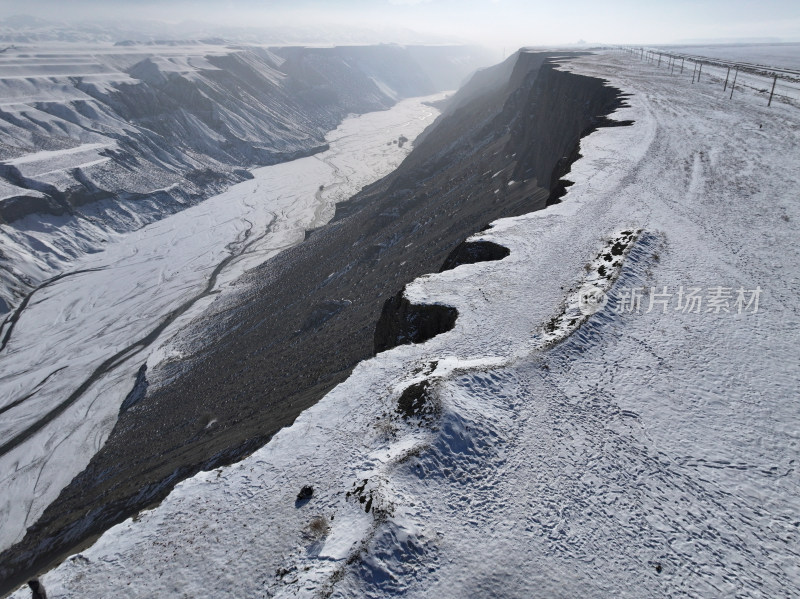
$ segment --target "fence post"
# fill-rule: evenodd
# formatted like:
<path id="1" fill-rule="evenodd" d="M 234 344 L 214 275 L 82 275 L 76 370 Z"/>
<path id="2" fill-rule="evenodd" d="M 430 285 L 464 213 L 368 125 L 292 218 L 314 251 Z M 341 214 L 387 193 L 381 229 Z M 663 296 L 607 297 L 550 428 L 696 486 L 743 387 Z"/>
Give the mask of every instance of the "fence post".
<path id="1" fill-rule="evenodd" d="M 725 91 L 727 88 L 728 81 L 729 79 L 730 67 L 727 68 L 726 78 L 723 91 Z"/>
<path id="2" fill-rule="evenodd" d="M 768 107 L 771 106 L 771 105 L 777 80 L 777 73 L 774 73 L 773 83 L 769 98 Z"/>
<path id="3" fill-rule="evenodd" d="M 696 83 L 695 82 L 695 76 L 697 68 L 697 62 L 696 64 L 695 62 L 693 71 L 692 84 Z"/>
<path id="4" fill-rule="evenodd" d="M 684 63 L 684 58 L 682 58 L 681 71 L 680 70 L 681 75 L 683 73 Z"/>
<path id="5" fill-rule="evenodd" d="M 700 66 L 697 79 L 698 83 L 700 82 L 700 78 L 701 76 L 703 63 L 701 61 Z"/>
<path id="6" fill-rule="evenodd" d="M 659 51 L 659 55 L 658 62 L 657 66 L 660 67 L 662 56 L 662 55 Z"/>
<path id="7" fill-rule="evenodd" d="M 738 76 L 738 66 L 736 66 L 735 69 L 735 75 L 731 88 L 730 96 L 729 99 L 732 99 L 733 92 L 735 88 L 735 84 Z"/>

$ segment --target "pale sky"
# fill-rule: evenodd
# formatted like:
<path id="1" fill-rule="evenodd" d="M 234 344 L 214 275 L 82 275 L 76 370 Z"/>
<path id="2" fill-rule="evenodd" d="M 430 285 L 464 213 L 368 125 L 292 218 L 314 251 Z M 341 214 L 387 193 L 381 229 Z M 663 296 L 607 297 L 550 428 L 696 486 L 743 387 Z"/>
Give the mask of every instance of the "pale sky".
<path id="1" fill-rule="evenodd" d="M 80 19 L 132 18 L 176 21 L 189 20 L 236 26 L 350 26 L 388 31 L 403 28 L 501 47 L 574 43 L 581 39 L 590 42 L 643 44 L 674 43 L 697 39 L 768 38 L 785 41 L 800 41 L 800 0 L 707 0 L 703 1 L 591 0 L 547 1 L 535 0 L 138 0 L 0 0 L 0 15 L 28 14 L 45 18 Z M 402 42 L 402 39 L 386 39 L 387 42 Z"/>

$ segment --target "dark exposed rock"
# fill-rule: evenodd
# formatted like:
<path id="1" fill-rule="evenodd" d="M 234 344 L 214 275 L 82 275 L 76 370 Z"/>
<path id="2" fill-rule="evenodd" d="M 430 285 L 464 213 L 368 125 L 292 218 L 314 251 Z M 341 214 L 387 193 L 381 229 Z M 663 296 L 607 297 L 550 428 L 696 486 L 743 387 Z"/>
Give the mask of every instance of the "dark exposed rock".
<path id="1" fill-rule="evenodd" d="M 310 485 L 304 485 L 298 493 L 295 502 L 295 507 L 301 507 L 305 505 L 309 502 L 312 497 L 314 493 L 314 488 Z"/>
<path id="2" fill-rule="evenodd" d="M 418 383 L 413 384 L 406 388 L 398 399 L 397 412 L 406 420 L 413 419 L 417 419 L 424 422 L 429 422 L 438 417 L 441 413 L 441 406 L 433 391 L 431 384 L 429 380 L 425 380 Z"/>
<path id="3" fill-rule="evenodd" d="M 28 581 L 28 585 L 31 590 L 32 594 L 32 599 L 47 599 L 47 595 L 44 587 L 38 579 L 33 579 Z"/>
<path id="4" fill-rule="evenodd" d="M 15 165 L 0 164 L 0 178 L 17 187 L 30 190 L 35 193 L 9 197 L 0 201 L 0 218 L 7 224 L 31 214 L 32 207 L 44 213 L 59 216 L 73 212 L 71 206 L 66 200 L 65 194 L 51 185 L 24 176 Z"/>
<path id="5" fill-rule="evenodd" d="M 121 404 L 120 409 L 121 413 L 126 411 L 139 402 L 145 397 L 149 384 L 146 377 L 147 365 L 146 363 L 141 366 L 137 372 L 136 378 L 133 387 Z"/>
<path id="6" fill-rule="evenodd" d="M 249 171 L 245 169 L 234 169 L 233 174 L 238 177 L 242 180 L 250 180 L 254 178 L 254 175 Z"/>
<path id="7" fill-rule="evenodd" d="M 494 261 L 501 260 L 511 254 L 509 249 L 493 242 L 482 240 L 477 241 L 467 241 L 463 242 L 456 247 L 447 258 L 440 269 L 440 273 L 452 269 L 464 264 L 470 264 L 487 261 Z"/>
<path id="8" fill-rule="evenodd" d="M 10 223 L 25 217 L 30 214 L 32 209 L 39 214 L 47 214 L 57 216 L 65 214 L 67 210 L 64 206 L 51 198 L 31 195 L 20 195 L 0 200 L 0 222 L 6 223 Z"/>
<path id="9" fill-rule="evenodd" d="M 432 338 L 437 335 L 450 330 L 454 327 L 458 314 L 456 309 L 448 306 L 429 304 L 419 305 L 410 303 L 404 296 L 401 290 L 398 294 L 386 300 L 375 329 L 374 340 L 375 353 L 379 353 L 400 345 L 412 343 L 420 343 Z"/>

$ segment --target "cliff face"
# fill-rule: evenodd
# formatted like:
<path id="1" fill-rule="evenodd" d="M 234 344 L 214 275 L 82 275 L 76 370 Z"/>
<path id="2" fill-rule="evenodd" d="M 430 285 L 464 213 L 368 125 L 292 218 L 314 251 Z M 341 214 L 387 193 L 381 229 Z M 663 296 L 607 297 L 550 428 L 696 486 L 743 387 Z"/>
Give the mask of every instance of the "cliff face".
<path id="1" fill-rule="evenodd" d="M 388 320 L 403 325 L 402 302 L 397 295 L 408 282 L 425 273 L 438 271 L 452 253 L 454 263 L 478 258 L 464 248 L 454 251 L 464 239 L 494 220 L 543 208 L 551 195 L 552 175 L 563 158 L 573 155 L 581 135 L 620 105 L 619 92 L 600 81 L 555 70 L 546 55 L 522 53 L 483 73 L 462 91 L 397 171 L 338 207 L 335 221 L 318 230 L 303 243 L 272 259 L 242 279 L 243 292 L 233 300 L 216 303 L 207 321 L 184 335 L 183 342 L 195 356 L 154 373 L 147 394 L 121 415 L 109 439 L 84 472 L 67 487 L 20 544 L 0 556 L 0 578 L 13 582 L 54 556 L 164 496 L 177 481 L 197 471 L 233 460 L 262 443 L 348 375 L 357 362 L 374 355 L 377 322 L 385 305 Z M 383 350 L 405 333 L 388 322 Z M 213 431 L 203 430 L 208 413 L 217 420 Z M 491 248 L 485 259 L 502 258 L 503 251 Z"/>
<path id="2" fill-rule="evenodd" d="M 90 69 L 80 55 L 78 70 L 97 70 L 101 75 L 40 77 L 32 63 L 30 85 L 24 90 L 0 69 L 0 99 L 6 101 L 0 112 L 0 174 L 0 241 L 13 238 L 14 251 L 0 252 L 0 298 L 13 305 L 31 286 L 56 273 L 47 267 L 102 248 L 103 230 L 127 231 L 137 228 L 196 203 L 249 176 L 245 168 L 274 164 L 325 149 L 325 134 L 336 127 L 346 115 L 390 108 L 399 98 L 424 95 L 448 89 L 483 63 L 484 55 L 474 48 L 457 47 L 437 48 L 377 47 L 309 48 L 224 48 L 194 49 L 195 55 L 175 55 L 175 50 L 142 54 L 101 56 Z M 58 247 L 58 257 L 47 255 L 35 244 L 25 244 L 25 233 L 42 221 L 53 222 L 46 246 Z M 28 257 L 28 262 L 45 265 L 40 273 L 28 272 L 24 276 L 14 268 Z M 98 228 L 96 240 L 75 233 L 88 218 Z"/>
<path id="3" fill-rule="evenodd" d="M 454 327 L 458 314 L 456 309 L 448 306 L 434 305 L 415 305 L 405 298 L 402 289 L 398 294 L 386 300 L 377 323 L 374 336 L 374 349 L 376 353 L 388 350 L 399 345 L 413 343 L 421 343 L 439 334 L 449 331 Z"/>
<path id="4" fill-rule="evenodd" d="M 374 336 L 374 350 L 376 354 L 404 344 L 421 343 L 454 328 L 458 314 L 455 308 L 444 305 L 420 305 L 411 303 L 404 295 L 405 288 L 385 301 L 376 325 Z M 441 272 L 455 268 L 461 265 L 489 261 L 501 260 L 511 254 L 509 249 L 489 241 L 466 241 L 459 244 L 447 257 L 439 270 Z"/>

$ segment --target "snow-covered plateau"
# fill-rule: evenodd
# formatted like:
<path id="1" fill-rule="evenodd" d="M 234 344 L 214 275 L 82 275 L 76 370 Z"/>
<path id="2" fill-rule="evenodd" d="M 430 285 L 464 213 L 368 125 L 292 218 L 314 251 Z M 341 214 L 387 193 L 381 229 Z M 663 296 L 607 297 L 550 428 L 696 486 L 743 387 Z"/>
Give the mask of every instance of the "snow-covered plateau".
<path id="1" fill-rule="evenodd" d="M 563 202 L 528 215 L 500 220 L 474 238 L 509 247 L 510 256 L 421 277 L 405 290 L 413 302 L 446 304 L 459 310 L 455 328 L 420 345 L 399 346 L 358 365 L 350 377 L 245 461 L 184 480 L 160 505 L 110 529 L 91 546 L 41 577 L 53 597 L 247 596 L 256 597 L 788 597 L 800 596 L 800 508 L 798 374 L 800 252 L 797 245 L 800 111 L 782 102 L 768 108 L 759 96 L 747 91 L 731 101 L 713 81 L 697 83 L 624 54 L 598 53 L 563 63 L 564 70 L 602 78 L 632 95 L 614 118 L 635 120 L 633 127 L 602 128 L 583 139 Z M 296 499 L 305 485 L 314 487 L 311 498 Z M 587 285 L 599 292 L 587 303 Z"/>
<path id="2" fill-rule="evenodd" d="M 195 206 L 133 232 L 108 234 L 106 249 L 71 262 L 70 274 L 35 292 L 17 318 L 3 329 L 0 414 L 0 525 L 0 547 L 5 548 L 15 542 L 103 444 L 115 422 L 122 403 L 133 386 L 136 372 L 148 359 L 157 362 L 166 357 L 160 345 L 222 293 L 232 290 L 239 275 L 275 254 L 303 240 L 305 231 L 325 224 L 333 216 L 335 204 L 395 169 L 411 149 L 398 141 L 402 136 L 412 140 L 440 113 L 428 103 L 443 98 L 439 95 L 401 101 L 389 110 L 350 117 L 326 137 L 330 149 L 316 155 L 253 170 L 253 177 Z"/>
<path id="3" fill-rule="evenodd" d="M 664 49 L 674 51 L 708 57 L 766 65 L 774 67 L 793 69 L 800 69 L 800 43 L 750 43 L 744 44 L 738 43 L 710 44 L 683 44 L 663 46 Z"/>
<path id="4" fill-rule="evenodd" d="M 630 52 L 658 68 L 669 70 L 671 74 L 689 74 L 693 81 L 712 80 L 731 100 L 742 91 L 761 94 L 768 106 L 775 102 L 781 102 L 800 105 L 800 73 L 796 59 L 798 45 L 779 46 L 775 54 L 763 53 L 748 46 L 726 46 L 699 47 L 667 46 L 655 51 L 642 48 L 630 48 Z M 659 55 L 660 50 L 664 50 L 668 53 Z M 792 66 L 780 67 L 775 64 Z M 650 54 L 645 58 L 645 51 Z"/>

